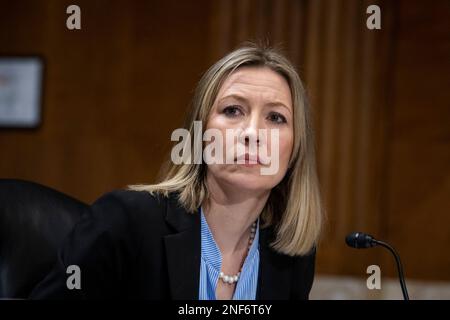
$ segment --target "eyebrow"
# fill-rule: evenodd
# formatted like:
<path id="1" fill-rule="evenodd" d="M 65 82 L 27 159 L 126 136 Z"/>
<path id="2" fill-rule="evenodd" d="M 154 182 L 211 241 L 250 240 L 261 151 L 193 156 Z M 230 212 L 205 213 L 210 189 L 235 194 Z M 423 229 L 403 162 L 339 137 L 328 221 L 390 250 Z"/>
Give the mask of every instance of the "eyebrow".
<path id="1" fill-rule="evenodd" d="M 229 98 L 233 98 L 237 100 L 242 102 L 247 103 L 249 102 L 248 99 L 240 95 L 235 94 L 231 94 L 220 98 L 218 102 L 222 102 L 221 101 Z M 292 112 L 290 108 L 289 108 L 283 103 L 279 101 L 273 101 L 275 102 L 270 102 L 265 104 L 265 106 L 279 107 L 283 107 L 287 109 L 291 114 Z"/>

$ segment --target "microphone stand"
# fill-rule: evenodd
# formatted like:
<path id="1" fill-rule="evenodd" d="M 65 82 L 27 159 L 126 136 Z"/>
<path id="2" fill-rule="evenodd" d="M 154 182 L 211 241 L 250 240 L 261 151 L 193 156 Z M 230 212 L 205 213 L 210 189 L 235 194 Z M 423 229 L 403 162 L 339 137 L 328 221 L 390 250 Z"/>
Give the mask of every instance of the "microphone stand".
<path id="1" fill-rule="evenodd" d="M 404 278 L 403 269 L 399 255 L 397 253 L 392 246 L 391 246 L 387 243 L 374 239 L 371 240 L 378 245 L 379 245 L 388 249 L 394 256 L 396 261 L 398 272 L 401 287 L 404 299 L 405 300 L 409 300 L 409 296 L 407 290 Z"/>

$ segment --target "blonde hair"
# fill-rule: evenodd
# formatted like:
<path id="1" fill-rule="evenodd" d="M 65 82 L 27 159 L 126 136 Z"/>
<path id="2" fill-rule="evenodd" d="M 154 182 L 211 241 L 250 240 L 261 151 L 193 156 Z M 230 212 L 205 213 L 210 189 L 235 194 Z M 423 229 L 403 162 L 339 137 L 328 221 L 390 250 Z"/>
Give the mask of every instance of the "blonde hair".
<path id="1" fill-rule="evenodd" d="M 308 254 L 317 244 L 322 225 L 322 206 L 316 169 L 313 132 L 309 107 L 304 89 L 301 80 L 292 64 L 281 54 L 275 49 L 254 44 L 246 44 L 222 58 L 208 69 L 199 82 L 195 92 L 190 113 L 186 119 L 185 127 L 194 137 L 194 121 L 206 122 L 221 86 L 225 79 L 235 70 L 244 66 L 267 67 L 281 75 L 287 80 L 291 91 L 294 115 L 294 145 L 287 172 L 281 182 L 273 188 L 261 215 L 264 227 L 275 226 L 275 238 L 270 245 L 278 252 L 293 256 Z M 129 189 L 139 191 L 156 192 L 167 197 L 172 192 L 177 192 L 179 201 L 186 210 L 191 213 L 195 212 L 208 196 L 208 191 L 205 181 L 207 164 L 186 164 L 176 165 L 169 159 L 162 173 L 161 183 L 149 185 L 131 185 Z"/>

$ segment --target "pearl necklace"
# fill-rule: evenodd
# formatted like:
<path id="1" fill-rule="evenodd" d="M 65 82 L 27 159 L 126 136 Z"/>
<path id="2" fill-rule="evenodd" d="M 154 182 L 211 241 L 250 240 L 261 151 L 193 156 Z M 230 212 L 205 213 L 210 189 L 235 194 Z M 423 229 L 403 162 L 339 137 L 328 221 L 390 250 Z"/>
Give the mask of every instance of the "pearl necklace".
<path id="1" fill-rule="evenodd" d="M 225 283 L 230 285 L 238 282 L 242 270 L 243 262 L 240 269 L 240 270 L 237 274 L 233 275 L 229 275 L 223 274 L 225 273 L 221 271 L 219 275 L 219 279 L 220 279 Z M 252 225 L 249 240 L 249 242 L 247 250 L 247 256 L 252 244 L 255 237 L 256 231 L 256 226 L 257 222 L 255 221 Z M 245 262 L 245 257 L 244 260 Z"/>

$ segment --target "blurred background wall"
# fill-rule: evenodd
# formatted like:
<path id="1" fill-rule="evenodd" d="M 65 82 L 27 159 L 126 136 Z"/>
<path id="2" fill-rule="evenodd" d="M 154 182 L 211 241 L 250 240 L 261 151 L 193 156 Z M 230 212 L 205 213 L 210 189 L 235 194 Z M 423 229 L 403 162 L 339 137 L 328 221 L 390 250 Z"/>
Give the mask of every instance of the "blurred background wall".
<path id="1" fill-rule="evenodd" d="M 345 246 L 344 238 L 347 233 L 357 230 L 365 231 L 389 242 L 401 253 L 407 278 L 416 281 L 450 281 L 450 12 L 450 2 L 446 0 L 365 1 L 361 0 L 166 0 L 162 1 L 52 0 L 0 0 L 0 56 L 40 55 L 45 63 L 41 125 L 34 129 L 0 128 L 0 177 L 32 180 L 57 189 L 86 202 L 91 202 L 105 192 L 131 184 L 153 182 L 171 146 L 170 133 L 181 125 L 195 86 L 202 73 L 220 57 L 246 40 L 264 40 L 281 47 L 296 66 L 306 86 L 312 105 L 317 138 L 318 168 L 328 219 L 325 233 L 319 249 L 317 273 L 324 276 L 355 276 L 364 285 L 367 265 L 380 265 L 383 279 L 397 276 L 392 257 L 381 248 L 356 251 Z M 381 30 L 368 30 L 366 8 L 372 4 L 380 5 L 382 19 Z M 68 30 L 66 8 L 74 3 L 81 8 L 81 30 Z M 447 286 L 442 295 L 450 296 Z"/>

